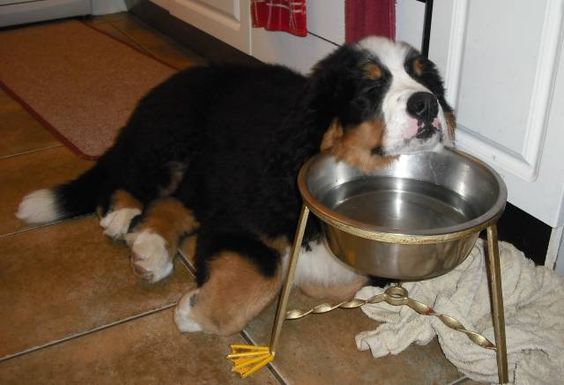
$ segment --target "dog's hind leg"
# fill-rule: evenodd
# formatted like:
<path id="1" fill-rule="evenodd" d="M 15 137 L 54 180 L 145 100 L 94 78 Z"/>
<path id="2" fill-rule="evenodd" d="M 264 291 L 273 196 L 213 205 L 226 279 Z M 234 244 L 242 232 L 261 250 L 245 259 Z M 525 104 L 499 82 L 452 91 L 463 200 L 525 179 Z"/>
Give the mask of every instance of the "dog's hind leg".
<path id="1" fill-rule="evenodd" d="M 100 208 L 99 210 L 101 218 L 100 222 L 100 226 L 104 228 L 104 234 L 114 239 L 123 239 L 128 232 L 133 219 L 142 213 L 143 209 L 143 204 L 124 189 L 119 189 L 114 192 L 111 197 L 110 206 L 104 216 L 103 212 L 107 210 Z"/>
<path id="2" fill-rule="evenodd" d="M 130 176 L 127 184 L 123 183 L 121 187 L 113 192 L 107 202 L 102 202 L 98 209 L 98 213 L 101 218 L 100 224 L 104 229 L 104 233 L 110 237 L 116 239 L 124 239 L 130 228 L 133 219 L 142 213 L 144 206 L 150 205 L 150 203 L 156 199 L 170 196 L 176 191 L 183 178 L 186 167 L 182 162 L 166 162 L 166 164 L 155 172 L 141 168 L 129 171 Z"/>
<path id="3" fill-rule="evenodd" d="M 178 199 L 171 197 L 165 197 L 152 202 L 147 209 L 140 223 L 134 227 L 133 231 L 124 237 L 131 249 L 131 261 L 134 272 L 139 276 L 150 282 L 156 282 L 171 274 L 173 267 L 172 260 L 176 252 L 179 241 L 183 236 L 194 232 L 199 226 L 191 211 L 187 208 Z"/>
<path id="4" fill-rule="evenodd" d="M 196 273 L 199 287 L 186 294 L 178 304 L 175 313 L 175 322 L 181 332 L 194 332 L 201 331 L 221 335 L 229 335 L 239 332 L 275 298 L 281 286 L 281 270 L 279 266 L 279 253 L 261 242 L 258 238 L 245 234 L 226 234 L 222 237 L 217 236 L 212 239 L 199 239 L 196 251 Z"/>

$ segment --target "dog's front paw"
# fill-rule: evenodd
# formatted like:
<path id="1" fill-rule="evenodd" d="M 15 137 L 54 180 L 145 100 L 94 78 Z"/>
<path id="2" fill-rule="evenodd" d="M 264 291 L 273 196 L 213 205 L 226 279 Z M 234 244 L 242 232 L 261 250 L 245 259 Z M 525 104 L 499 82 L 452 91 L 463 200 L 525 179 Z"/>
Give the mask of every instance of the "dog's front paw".
<path id="1" fill-rule="evenodd" d="M 173 268 L 172 258 L 167 249 L 165 239 L 158 234 L 146 230 L 141 232 L 126 235 L 126 240 L 131 248 L 131 261 L 133 269 L 136 275 L 152 283 L 162 280 L 172 272 Z"/>
<path id="2" fill-rule="evenodd" d="M 141 210 L 136 208 L 123 208 L 107 213 L 100 221 L 100 226 L 104 228 L 104 234 L 114 239 L 123 239 L 128 232 L 132 219 L 137 216 L 141 214 Z"/>
<path id="3" fill-rule="evenodd" d="M 188 293 L 182 297 L 177 306 L 175 310 L 174 316 L 177 327 L 182 333 L 189 332 L 196 332 L 204 330 L 192 317 L 193 306 L 197 300 L 198 288 Z"/>

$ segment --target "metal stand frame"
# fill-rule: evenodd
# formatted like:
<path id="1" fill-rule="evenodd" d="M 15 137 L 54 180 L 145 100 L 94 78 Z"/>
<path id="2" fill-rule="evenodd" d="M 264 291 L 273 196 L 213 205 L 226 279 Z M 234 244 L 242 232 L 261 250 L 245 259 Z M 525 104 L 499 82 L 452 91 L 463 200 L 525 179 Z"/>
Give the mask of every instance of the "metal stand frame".
<path id="1" fill-rule="evenodd" d="M 338 308 L 348 309 L 358 307 L 368 303 L 376 303 L 384 301 L 392 305 L 399 306 L 405 305 L 424 315 L 436 316 L 446 325 L 453 329 L 464 333 L 475 343 L 484 348 L 495 350 L 497 362 L 499 383 L 508 383 L 508 370 L 504 315 L 497 230 L 495 222 L 487 226 L 487 271 L 495 337 L 495 345 L 490 341 L 477 333 L 468 330 L 457 320 L 447 315 L 435 313 L 433 309 L 422 303 L 409 298 L 407 290 L 399 285 L 390 287 L 383 293 L 366 300 L 355 299 L 335 305 L 322 304 L 306 311 L 294 310 L 287 312 L 287 306 L 307 221 L 310 211 L 308 207 L 303 204 L 293 244 L 287 273 L 278 304 L 269 346 L 239 345 L 231 345 L 231 353 L 226 357 L 234 363 L 233 371 L 245 378 L 269 363 L 275 358 L 283 323 L 287 319 L 299 319 L 311 314 L 325 313 Z"/>

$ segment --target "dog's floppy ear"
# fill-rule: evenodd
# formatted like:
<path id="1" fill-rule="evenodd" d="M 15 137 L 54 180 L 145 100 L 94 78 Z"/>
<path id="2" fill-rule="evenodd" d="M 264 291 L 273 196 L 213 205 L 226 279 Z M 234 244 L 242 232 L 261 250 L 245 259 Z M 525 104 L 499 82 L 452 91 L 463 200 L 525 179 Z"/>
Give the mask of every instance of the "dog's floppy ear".
<path id="1" fill-rule="evenodd" d="M 456 122 L 456 118 L 453 111 L 449 106 L 444 113 L 446 122 L 446 137 L 443 138 L 443 143 L 448 146 L 454 147 L 455 139 L 455 131 L 457 123 Z"/>
<path id="2" fill-rule="evenodd" d="M 334 147 L 334 146 L 343 136 L 343 130 L 341 124 L 335 118 L 324 135 L 320 147 L 320 151 L 326 151 Z"/>
<path id="3" fill-rule="evenodd" d="M 379 107 L 374 103 L 380 99 L 373 94 L 379 92 L 379 86 L 385 85 L 386 72 L 374 58 L 370 58 L 367 52 L 354 46 L 345 45 L 338 49 L 314 66 L 309 79 L 307 97 L 310 110 L 318 114 L 331 117 L 330 122 L 336 117 L 345 126 L 358 124 L 372 117 Z"/>

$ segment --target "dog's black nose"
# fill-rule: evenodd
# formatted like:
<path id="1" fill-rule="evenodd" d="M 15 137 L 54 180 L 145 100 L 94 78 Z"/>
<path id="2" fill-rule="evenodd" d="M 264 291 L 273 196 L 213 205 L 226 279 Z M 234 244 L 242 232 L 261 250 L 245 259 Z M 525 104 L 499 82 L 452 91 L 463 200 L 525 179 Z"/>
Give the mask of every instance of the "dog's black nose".
<path id="1" fill-rule="evenodd" d="M 438 113 L 438 105 L 437 100 L 433 94 L 426 92 L 417 92 L 410 96 L 407 102 L 407 110 L 410 115 L 425 122 L 432 122 Z"/>

